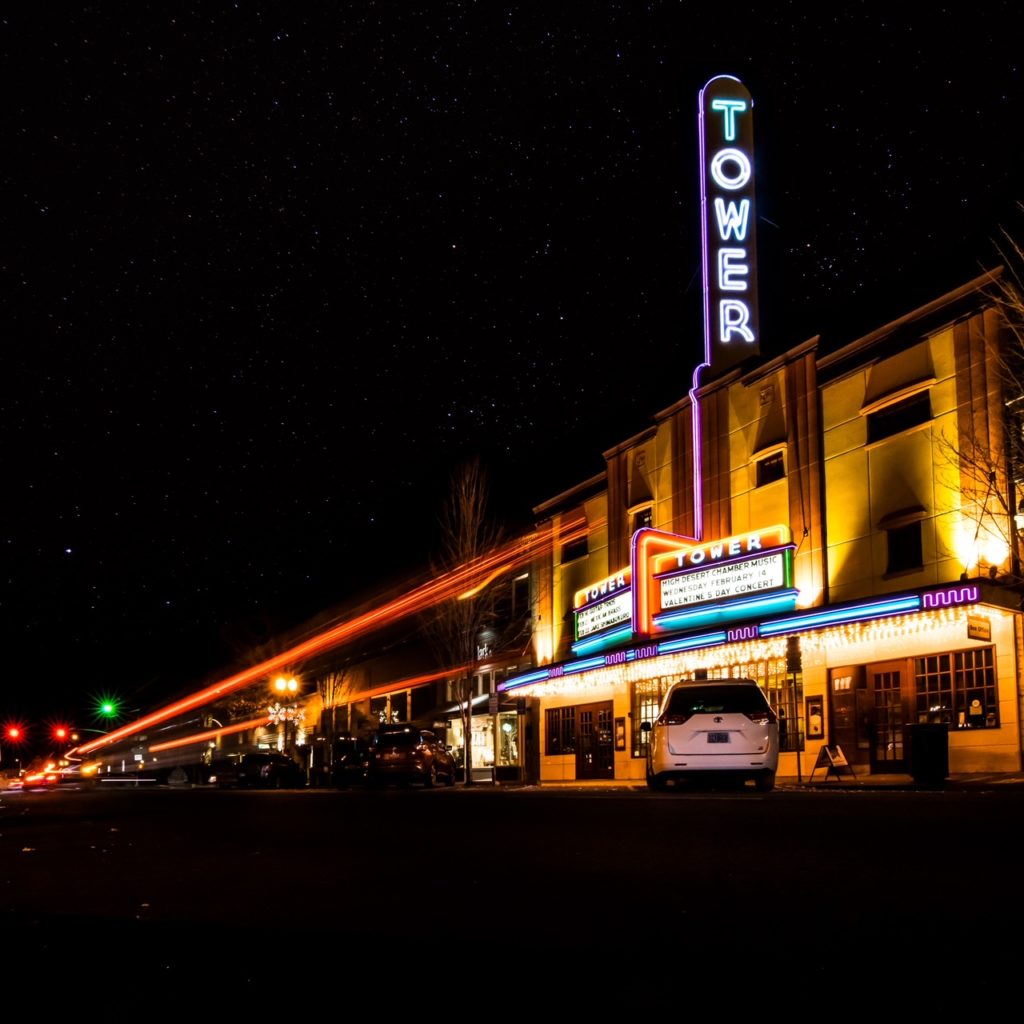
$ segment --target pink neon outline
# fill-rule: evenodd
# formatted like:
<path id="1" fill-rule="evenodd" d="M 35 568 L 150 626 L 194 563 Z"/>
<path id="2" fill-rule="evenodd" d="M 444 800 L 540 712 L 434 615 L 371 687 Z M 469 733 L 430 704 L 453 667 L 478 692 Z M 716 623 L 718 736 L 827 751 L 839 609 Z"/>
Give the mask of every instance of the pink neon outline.
<path id="1" fill-rule="evenodd" d="M 704 361 L 695 368 L 693 374 L 693 385 L 690 392 L 694 455 L 694 540 L 703 540 L 703 439 L 698 395 L 700 372 L 711 365 L 711 339 L 710 294 L 708 252 L 708 212 L 706 178 L 705 92 L 713 83 L 725 79 L 743 84 L 737 77 L 729 75 L 717 75 L 707 81 L 700 91 L 698 102 L 698 133 L 702 261 L 704 353 Z"/>
<path id="2" fill-rule="evenodd" d="M 792 536 L 790 528 L 784 524 L 775 524 L 761 529 L 754 529 L 709 541 L 696 542 L 689 546 L 690 549 L 702 548 L 706 549 L 714 545 L 721 544 L 723 548 L 727 547 L 734 541 L 747 539 L 752 535 L 757 535 L 761 539 L 770 541 L 765 547 L 754 552 L 745 551 L 737 555 L 723 556 L 708 563 L 712 564 L 728 561 L 734 561 L 749 557 L 756 557 L 760 554 L 767 554 L 792 545 Z M 653 555 L 653 570 L 656 575 L 670 574 L 673 570 L 660 567 L 656 559 L 664 558 L 674 553 L 670 550 Z M 692 565 L 688 567 L 681 567 L 678 571 L 687 571 L 698 566 Z"/>

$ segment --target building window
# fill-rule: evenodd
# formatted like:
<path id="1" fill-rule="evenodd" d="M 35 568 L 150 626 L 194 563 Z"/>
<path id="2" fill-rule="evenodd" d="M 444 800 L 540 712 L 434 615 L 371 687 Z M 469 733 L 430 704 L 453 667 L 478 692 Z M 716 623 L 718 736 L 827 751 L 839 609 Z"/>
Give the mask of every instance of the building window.
<path id="1" fill-rule="evenodd" d="M 994 662 L 994 647 L 957 652 L 954 656 L 954 679 L 957 716 L 957 728 L 968 728 L 999 727 L 996 676 Z"/>
<path id="2" fill-rule="evenodd" d="M 575 752 L 575 727 L 576 709 L 572 706 L 567 707 L 555 708 L 546 710 L 546 755 L 572 754 Z"/>
<path id="3" fill-rule="evenodd" d="M 631 754 L 633 758 L 646 757 L 648 746 L 648 734 L 641 729 L 642 722 L 647 721 L 652 723 L 656 720 L 662 700 L 672 680 L 666 677 L 659 677 L 654 679 L 638 680 L 633 683 L 631 697 Z"/>
<path id="4" fill-rule="evenodd" d="M 563 544 L 561 551 L 561 562 L 564 564 L 585 556 L 588 554 L 588 537 L 585 535 L 582 537 L 571 541 L 567 543 Z"/>
<path id="5" fill-rule="evenodd" d="M 945 653 L 915 659 L 916 709 L 917 722 L 926 722 L 951 723 L 953 714 L 953 685 L 952 654 Z"/>
<path id="6" fill-rule="evenodd" d="M 998 700 L 993 647 L 975 649 L 915 658 L 916 720 L 923 723 L 944 723 L 955 729 L 992 728 L 999 726 Z"/>
<path id="7" fill-rule="evenodd" d="M 930 393 L 927 389 L 900 401 L 885 406 L 868 414 L 867 442 L 871 443 L 881 440 L 931 420 Z"/>
<path id="8" fill-rule="evenodd" d="M 447 680 L 445 686 L 446 701 L 462 702 L 466 699 L 467 689 L 470 699 L 489 693 L 491 674 L 488 670 L 473 676 L 472 680 L 467 682 L 465 677 Z"/>
<path id="9" fill-rule="evenodd" d="M 887 529 L 888 555 L 886 574 L 895 574 L 920 569 L 923 565 L 923 556 L 921 522 L 920 520 Z"/>
<path id="10" fill-rule="evenodd" d="M 785 478 L 785 469 L 784 454 L 781 450 L 756 462 L 756 487 L 760 487 Z"/>
<path id="11" fill-rule="evenodd" d="M 630 510 L 631 535 L 641 528 L 650 528 L 653 524 L 653 505 L 647 505 L 640 508 Z"/>
<path id="12" fill-rule="evenodd" d="M 514 620 L 530 613 L 530 584 L 529 575 L 525 573 L 514 579 L 512 584 L 511 599 L 512 606 L 511 615 Z"/>

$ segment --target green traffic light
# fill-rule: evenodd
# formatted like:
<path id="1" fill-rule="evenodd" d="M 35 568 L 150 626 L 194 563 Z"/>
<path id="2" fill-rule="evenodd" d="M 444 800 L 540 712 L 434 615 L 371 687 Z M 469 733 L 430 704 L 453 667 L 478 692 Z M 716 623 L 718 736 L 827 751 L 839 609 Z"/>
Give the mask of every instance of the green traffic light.
<path id="1" fill-rule="evenodd" d="M 112 695 L 104 695 L 97 698 L 95 705 L 95 714 L 97 718 L 108 719 L 116 719 L 121 715 L 122 703 L 120 699 Z"/>

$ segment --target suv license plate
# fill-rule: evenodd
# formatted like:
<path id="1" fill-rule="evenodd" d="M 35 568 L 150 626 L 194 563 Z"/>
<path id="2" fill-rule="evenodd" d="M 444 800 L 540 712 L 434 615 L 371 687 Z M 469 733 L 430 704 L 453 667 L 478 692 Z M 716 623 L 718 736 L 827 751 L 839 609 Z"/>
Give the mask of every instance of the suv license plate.
<path id="1" fill-rule="evenodd" d="M 709 732 L 707 735 L 707 743 L 726 743 L 730 742 L 730 737 L 728 732 Z"/>

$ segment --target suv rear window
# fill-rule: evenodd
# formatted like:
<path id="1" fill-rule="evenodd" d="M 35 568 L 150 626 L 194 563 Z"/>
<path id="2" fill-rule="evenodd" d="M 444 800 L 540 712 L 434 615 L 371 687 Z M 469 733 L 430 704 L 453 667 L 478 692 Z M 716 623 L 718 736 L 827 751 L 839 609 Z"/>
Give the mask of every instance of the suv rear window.
<path id="1" fill-rule="evenodd" d="M 766 703 L 764 696 L 756 686 L 710 685 L 678 687 L 671 693 L 666 714 L 687 716 L 700 713 L 732 713 L 747 714 L 764 710 Z"/>
<path id="2" fill-rule="evenodd" d="M 410 749 L 415 747 L 421 742 L 419 732 L 399 732 L 391 734 L 383 734 L 378 737 L 378 746 L 399 749 Z"/>

